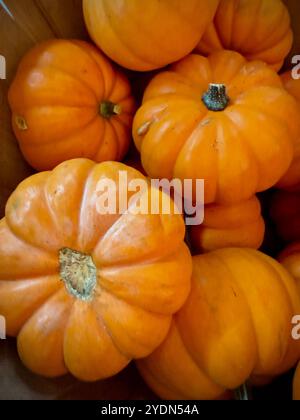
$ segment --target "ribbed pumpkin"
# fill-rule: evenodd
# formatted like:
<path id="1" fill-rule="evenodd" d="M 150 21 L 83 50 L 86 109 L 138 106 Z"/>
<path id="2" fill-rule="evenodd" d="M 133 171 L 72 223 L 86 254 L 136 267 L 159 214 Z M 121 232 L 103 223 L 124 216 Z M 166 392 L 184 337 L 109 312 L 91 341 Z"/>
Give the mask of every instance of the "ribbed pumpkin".
<path id="1" fill-rule="evenodd" d="M 273 67 L 276 71 L 281 68 L 285 58 L 291 50 L 293 40 L 293 36 L 290 23 L 290 18 L 288 10 L 281 0 L 221 0 L 213 22 L 209 27 L 202 38 L 197 48 L 197 51 L 204 54 L 209 54 L 213 52 L 224 48 L 234 50 L 240 53 L 250 60 L 261 60 L 266 62 Z"/>
<path id="2" fill-rule="evenodd" d="M 293 399 L 299 401 L 300 401 L 300 364 L 299 364 L 295 374 L 293 386 Z"/>
<path id="3" fill-rule="evenodd" d="M 209 205 L 205 207 L 205 213 L 204 224 L 190 227 L 190 237 L 193 249 L 197 253 L 206 252 L 221 248 L 232 247 L 242 247 L 258 249 L 261 245 L 264 239 L 265 225 L 261 213 L 261 208 L 259 200 L 255 196 L 246 201 L 232 205 Z"/>
<path id="4" fill-rule="evenodd" d="M 110 160 L 121 160 L 127 151 L 131 136 L 131 125 L 134 109 L 134 101 L 131 95 L 129 83 L 121 73 L 112 67 L 109 61 L 93 46 L 82 41 L 72 40 L 51 40 L 39 44 L 27 53 L 21 62 L 9 92 L 9 101 L 12 111 L 13 128 L 25 158 L 37 170 L 52 170 L 57 164 L 72 158 L 89 158 L 99 162 Z"/>
<path id="5" fill-rule="evenodd" d="M 197 55 L 190 55 L 153 79 L 146 90 L 143 102 L 134 119 L 133 134 L 136 146 L 140 152 L 143 166 L 149 176 L 155 178 L 205 179 L 205 204 L 217 202 L 233 203 L 249 199 L 257 192 L 268 189 L 277 182 L 287 170 L 293 158 L 294 146 L 299 130 L 298 108 L 295 100 L 283 89 L 279 76 L 263 62 L 248 62 L 238 52 L 222 51 L 213 54 L 207 58 Z"/>
<path id="6" fill-rule="evenodd" d="M 300 190 L 300 129 L 299 132 L 295 148 L 294 157 L 292 164 L 287 172 L 279 182 L 277 187 L 289 190 Z M 285 88 L 296 100 L 298 104 L 298 108 L 299 112 L 298 118 L 300 121 L 300 79 L 294 79 L 292 71 L 288 71 L 282 75 L 281 78 Z"/>
<path id="7" fill-rule="evenodd" d="M 132 180 L 145 179 L 138 171 L 119 163 L 107 162 L 98 165 L 87 159 L 78 159 L 63 163 L 52 172 L 46 172 L 35 175 L 22 182 L 10 198 L 6 210 L 6 216 L 0 223 L 0 314 L 6 318 L 8 335 L 18 337 L 18 349 L 20 357 L 26 366 L 34 372 L 49 377 L 55 377 L 70 372 L 80 379 L 90 381 L 108 377 L 120 371 L 133 359 L 147 356 L 162 342 L 170 327 L 171 315 L 181 307 L 189 292 L 192 267 L 190 253 L 184 242 L 185 229 L 182 216 L 177 214 L 136 214 L 138 203 L 132 192 L 127 194 L 130 202 L 126 201 L 126 188 L 116 188 L 116 209 L 123 201 L 130 206 L 125 213 L 105 214 L 101 212 L 100 201 L 102 189 L 98 183 L 107 180 L 117 183 L 120 171 L 127 173 L 128 185 Z M 149 185 L 139 200 L 153 192 Z"/>
<path id="8" fill-rule="evenodd" d="M 162 399 L 212 399 L 220 397 L 226 389 L 236 389 L 247 381 L 255 380 L 280 374 L 292 367 L 300 356 L 300 343 L 291 338 L 291 322 L 294 315 L 300 313 L 300 300 L 294 280 L 280 264 L 271 258 L 255 250 L 228 248 L 194 257 L 193 262 L 192 289 L 189 297 L 182 309 L 175 315 L 171 328 L 165 342 L 147 358 L 137 362 L 140 371 L 148 384 Z"/>
<path id="9" fill-rule="evenodd" d="M 92 38 L 99 47 L 113 60 L 123 66 L 132 70 L 147 71 L 163 67 L 182 58 L 191 52 L 196 46 L 207 27 L 211 23 L 218 4 L 220 0 L 149 0 L 145 1 L 137 0 L 84 0 L 83 5 L 86 24 Z"/>
<path id="10" fill-rule="evenodd" d="M 279 256 L 279 261 L 281 262 L 294 278 L 296 281 L 298 286 L 299 292 L 300 294 L 300 242 L 293 242 L 284 249 Z"/>
<path id="11" fill-rule="evenodd" d="M 271 218 L 275 225 L 276 230 L 281 239 L 287 242 L 295 241 L 300 239 L 300 193 L 296 192 L 280 191 L 276 191 L 273 196 L 270 205 L 270 214 Z"/>

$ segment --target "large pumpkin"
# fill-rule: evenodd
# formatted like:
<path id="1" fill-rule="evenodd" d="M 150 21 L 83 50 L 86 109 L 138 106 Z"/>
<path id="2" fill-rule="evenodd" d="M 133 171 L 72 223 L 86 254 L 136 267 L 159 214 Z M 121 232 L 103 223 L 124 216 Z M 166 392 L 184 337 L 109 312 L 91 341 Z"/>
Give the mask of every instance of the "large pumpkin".
<path id="1" fill-rule="evenodd" d="M 84 0 L 83 3 L 85 19 L 90 35 L 97 45 L 112 59 L 124 67 L 134 70 L 147 71 L 163 67 L 182 58 L 191 52 L 196 46 L 204 32 L 213 19 L 219 0 L 149 0 L 145 1 L 137 0 Z"/>
<path id="2" fill-rule="evenodd" d="M 300 364 L 299 364 L 295 374 L 293 386 L 293 399 L 299 401 L 300 401 Z"/>
<path id="3" fill-rule="evenodd" d="M 12 111 L 13 128 L 25 158 L 36 170 L 47 170 L 66 160 L 80 157 L 89 158 L 99 162 L 107 160 L 121 160 L 127 151 L 131 135 L 131 126 L 134 103 L 128 82 L 120 72 L 113 68 L 107 59 L 91 45 L 82 41 L 70 40 L 50 40 L 37 45 L 23 58 L 9 92 L 9 101 Z"/>
<path id="4" fill-rule="evenodd" d="M 287 242 L 295 241 L 300 239 L 300 192 L 276 191 L 273 196 L 270 205 L 270 214 L 271 218 L 275 225 L 276 230 L 280 238 Z"/>
<path id="5" fill-rule="evenodd" d="M 210 251 L 221 248 L 232 247 L 242 247 L 258 249 L 263 242 L 265 229 L 265 224 L 261 214 L 261 208 L 259 200 L 255 196 L 246 201 L 232 205 L 218 205 L 212 204 L 205 207 L 205 216 L 203 224 L 190 227 L 190 236 L 193 249 L 197 253 Z"/>
<path id="6" fill-rule="evenodd" d="M 293 315 L 300 313 L 300 300 L 294 280 L 278 262 L 255 250 L 229 248 L 194 257 L 193 262 L 192 290 L 184 306 L 175 316 L 167 337 L 160 347 L 149 357 L 138 362 L 139 369 L 148 384 L 163 399 L 212 399 L 220 397 L 226 389 L 236 389 L 248 380 L 255 380 L 279 374 L 292 367 L 300 356 L 300 343 L 292 339 L 291 332 Z"/>
<path id="7" fill-rule="evenodd" d="M 300 190 L 300 129 L 299 132 L 296 144 L 293 162 L 287 172 L 279 182 L 277 187 L 289 190 Z M 281 78 L 286 89 L 297 101 L 299 113 L 298 118 L 300 121 L 300 79 L 294 78 L 292 71 L 288 71 L 282 75 Z"/>
<path id="8" fill-rule="evenodd" d="M 122 164 L 109 162 L 96 165 L 90 160 L 78 159 L 63 163 L 52 172 L 46 172 L 35 175 L 24 181 L 11 196 L 6 207 L 6 216 L 0 223 L 0 314 L 6 318 L 8 336 L 18 336 L 18 352 L 24 364 L 35 373 L 51 377 L 59 376 L 68 372 L 83 380 L 96 380 L 116 374 L 134 358 L 145 357 L 159 345 L 166 335 L 171 323 L 171 315 L 179 309 L 189 293 L 191 269 L 191 257 L 184 240 L 185 229 L 182 216 L 174 213 L 153 215 L 138 213 L 138 202 L 153 191 L 149 186 L 138 200 L 129 192 L 129 209 L 121 215 L 117 212 L 110 214 L 98 213 L 102 209 L 100 181 L 118 182 L 120 170 L 126 173 L 128 178 L 127 188 L 132 180 L 145 179 L 139 172 Z M 124 186 L 118 189 L 116 185 L 116 209 L 126 198 Z"/>
<path id="9" fill-rule="evenodd" d="M 221 0 L 213 22 L 208 28 L 197 47 L 197 51 L 204 54 L 209 54 L 213 52 L 224 48 L 238 51 L 248 59 L 265 61 L 277 71 L 281 68 L 285 58 L 289 53 L 291 49 L 293 41 L 290 18 L 288 10 L 281 0 Z"/>
<path id="10" fill-rule="evenodd" d="M 197 55 L 191 55 L 171 67 L 169 71 L 157 75 L 149 85 L 145 93 L 143 102 L 134 119 L 133 134 L 136 145 L 141 153 L 142 163 L 148 175 L 153 178 L 205 179 L 205 204 L 216 202 L 232 203 L 247 200 L 257 192 L 268 189 L 277 182 L 287 170 L 293 158 L 294 146 L 299 130 L 298 110 L 296 102 L 283 88 L 279 76 L 263 62 L 247 62 L 238 52 L 222 51 L 213 54 L 207 58 Z"/>

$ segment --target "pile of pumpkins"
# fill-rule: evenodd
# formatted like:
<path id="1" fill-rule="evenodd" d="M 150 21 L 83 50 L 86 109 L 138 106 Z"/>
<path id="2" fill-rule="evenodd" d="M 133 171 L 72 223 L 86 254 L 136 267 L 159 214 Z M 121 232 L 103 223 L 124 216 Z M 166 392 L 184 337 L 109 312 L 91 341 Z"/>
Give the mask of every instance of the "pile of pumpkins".
<path id="1" fill-rule="evenodd" d="M 296 366 L 300 358 L 300 342 L 292 335 L 293 319 L 300 314 L 300 82 L 294 72 L 279 73 L 293 43 L 289 12 L 282 0 L 83 0 L 84 19 L 92 41 L 53 39 L 36 45 L 22 59 L 8 93 L 13 130 L 24 158 L 37 173 L 21 182 L 6 203 L 5 216 L 0 222 L 0 314 L 6 318 L 8 335 L 17 337 L 18 352 L 23 363 L 34 372 L 49 378 L 69 373 L 84 381 L 94 381 L 116 375 L 134 359 L 146 383 L 163 399 L 225 399 L 233 397 L 233 392 L 244 384 L 263 385 Z M 97 210 L 97 183 L 104 179 L 117 180 L 120 171 L 126 171 L 129 179 L 204 179 L 205 221 L 200 226 L 186 227 L 181 214 L 137 214 L 129 209 L 123 214 L 100 214 Z M 265 223 L 257 193 L 277 188 L 267 204 L 269 217 L 287 248 L 275 259 L 259 251 L 265 235 Z M 294 399 L 300 399 L 300 366 L 295 376 Z M 142 87 L 141 102 L 132 92 Z M 154 192 L 148 182 L 148 193 Z"/>

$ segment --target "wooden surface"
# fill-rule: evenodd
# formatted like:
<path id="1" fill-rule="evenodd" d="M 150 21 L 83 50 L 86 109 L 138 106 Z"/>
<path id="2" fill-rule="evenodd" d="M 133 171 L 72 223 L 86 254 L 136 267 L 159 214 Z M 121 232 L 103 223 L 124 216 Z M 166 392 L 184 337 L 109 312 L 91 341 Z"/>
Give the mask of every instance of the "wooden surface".
<path id="1" fill-rule="evenodd" d="M 16 350 L 15 340 L 9 339 L 0 341 L 0 400 L 15 400 L 17 399 L 28 400 L 106 400 L 110 399 L 125 400 L 156 399 L 155 395 L 149 390 L 142 380 L 133 364 L 118 375 L 110 379 L 94 383 L 84 383 L 77 380 L 69 375 L 56 379 L 47 379 L 36 376 L 23 367 L 19 360 Z"/>
<path id="2" fill-rule="evenodd" d="M 37 42 L 54 37 L 79 38 L 88 38 L 84 25 L 81 0 L 4 0 L 7 9 L 0 3 L 0 54 L 5 57 L 7 80 L 0 80 L 0 204 L 0 219 L 4 214 L 5 202 L 11 193 L 21 181 L 32 173 L 32 171 L 22 157 L 15 138 L 11 130 L 11 120 L 9 107 L 7 101 L 7 91 L 10 83 L 14 76 L 18 64 L 22 56 Z M 8 159 L 8 155 L 11 163 L 11 177 L 7 172 L 3 160 Z M 17 166 L 18 170 L 13 169 Z"/>

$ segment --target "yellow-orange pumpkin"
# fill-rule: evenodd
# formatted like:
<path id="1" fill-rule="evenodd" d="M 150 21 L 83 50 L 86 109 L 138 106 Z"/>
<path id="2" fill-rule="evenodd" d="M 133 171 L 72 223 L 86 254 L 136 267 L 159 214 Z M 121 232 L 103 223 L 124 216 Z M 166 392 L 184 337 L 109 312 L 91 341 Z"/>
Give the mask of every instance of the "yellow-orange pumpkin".
<path id="1" fill-rule="evenodd" d="M 137 0 L 84 0 L 83 3 L 86 25 L 93 40 L 109 57 L 124 67 L 134 70 L 147 71 L 163 67 L 182 58 L 191 52 L 196 46 L 204 32 L 213 19 L 219 0 L 149 0 L 145 1 Z"/>
<path id="2" fill-rule="evenodd" d="M 0 223 L 0 314 L 6 318 L 8 335 L 18 337 L 18 352 L 24 364 L 35 373 L 51 377 L 62 375 L 69 371 L 78 378 L 90 381 L 108 377 L 120 371 L 133 359 L 147 356 L 161 343 L 168 331 L 171 321 L 171 315 L 181 307 L 189 292 L 192 266 L 190 254 L 184 242 L 185 226 L 180 214 L 136 214 L 138 201 L 126 202 L 125 189 L 116 189 L 117 210 L 122 199 L 130 207 L 124 214 L 99 214 L 101 191 L 98 182 L 105 180 L 118 181 L 120 171 L 127 173 L 128 183 L 135 179 L 146 179 L 139 172 L 122 164 L 111 162 L 97 164 L 85 159 L 76 159 L 60 165 L 51 172 L 37 174 L 22 182 L 9 199 L 6 209 L 6 216 Z M 150 186 L 144 192 L 140 200 L 152 192 Z M 133 200 L 133 191 L 127 195 Z"/>
<path id="3" fill-rule="evenodd" d="M 300 355 L 300 343 L 292 339 L 291 332 L 293 315 L 300 313 L 300 301 L 295 282 L 283 266 L 271 258 L 255 250 L 229 248 L 194 257 L 193 262 L 192 289 L 189 297 L 182 309 L 174 317 L 172 325 L 167 337 L 160 347 L 146 359 L 137 362 L 141 373 L 152 389 L 161 397 L 167 399 L 212 399 L 220 397 L 226 389 L 236 389 L 248 380 L 258 382 L 260 378 L 270 377 L 280 374 L 294 365 Z"/>
<path id="4" fill-rule="evenodd" d="M 299 130 L 298 108 L 295 100 L 283 88 L 279 76 L 263 62 L 248 62 L 238 52 L 222 51 L 213 54 L 207 58 L 197 55 L 191 55 L 171 67 L 169 71 L 161 73 L 154 78 L 146 90 L 143 102 L 134 119 L 133 134 L 136 145 L 140 152 L 143 166 L 149 176 L 156 178 L 205 179 L 205 204 L 217 202 L 232 203 L 250 199 L 256 192 L 268 189 L 277 182 L 287 170 L 293 158 L 294 146 Z"/>
<path id="5" fill-rule="evenodd" d="M 134 103 L 129 84 L 125 77 L 111 65 L 107 58 L 91 45 L 82 41 L 72 40 L 51 40 L 39 44 L 27 53 L 21 62 L 14 80 L 9 91 L 9 101 L 12 111 L 13 128 L 25 158 L 37 170 L 52 170 L 57 164 L 72 158 L 89 158 L 99 162 L 110 160 L 121 160 L 127 151 L 131 136 L 131 125 L 134 109 Z"/>
<path id="6" fill-rule="evenodd" d="M 294 377 L 293 390 L 293 399 L 299 401 L 300 401 L 300 364 L 299 364 Z"/>
<path id="7" fill-rule="evenodd" d="M 278 187 L 288 190 L 300 190 L 300 129 L 299 131 L 298 137 L 296 142 L 293 161 L 288 171 L 278 183 Z M 282 75 L 281 78 L 285 88 L 297 101 L 299 113 L 298 118 L 300 121 L 300 80 L 293 77 L 292 71 L 288 71 Z"/>
<path id="8" fill-rule="evenodd" d="M 197 51 L 204 54 L 209 54 L 213 52 L 224 48 L 233 50 L 239 52 L 248 59 L 265 61 L 277 71 L 281 68 L 285 58 L 291 50 L 293 38 L 289 13 L 287 8 L 281 0 L 221 0 L 213 22 L 208 28 L 197 47 Z"/>
<path id="9" fill-rule="evenodd" d="M 295 241 L 300 239 L 300 192 L 276 191 L 271 200 L 270 205 L 270 214 L 271 218 L 275 225 L 276 230 L 280 238 L 287 242 Z"/>
<path id="10" fill-rule="evenodd" d="M 232 247 L 242 247 L 258 249 L 262 244 L 264 238 L 265 224 L 261 214 L 261 208 L 259 200 L 255 196 L 246 201 L 232 205 L 218 205 L 212 204 L 205 207 L 205 216 L 203 224 L 191 227 L 189 232 L 193 249 L 196 253 L 206 252 L 221 248 Z"/>

